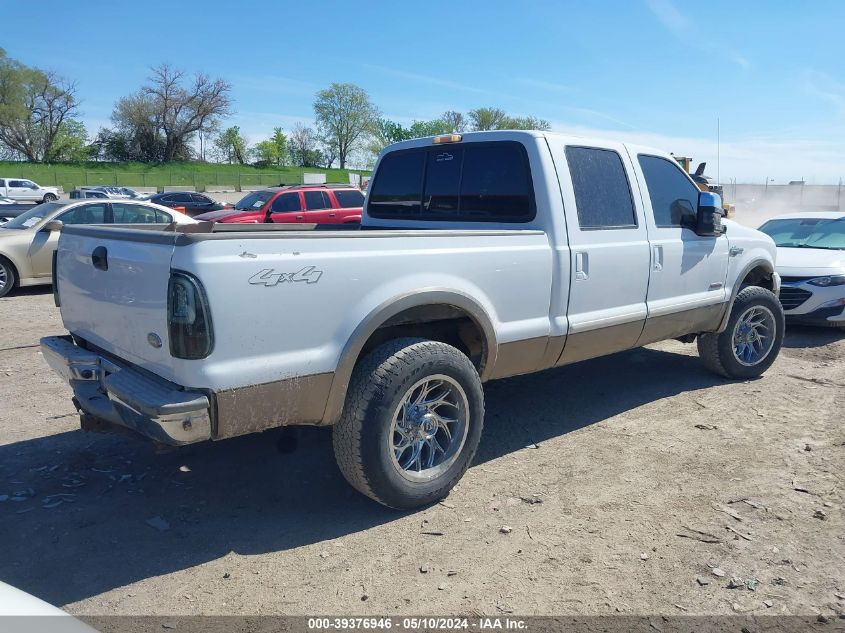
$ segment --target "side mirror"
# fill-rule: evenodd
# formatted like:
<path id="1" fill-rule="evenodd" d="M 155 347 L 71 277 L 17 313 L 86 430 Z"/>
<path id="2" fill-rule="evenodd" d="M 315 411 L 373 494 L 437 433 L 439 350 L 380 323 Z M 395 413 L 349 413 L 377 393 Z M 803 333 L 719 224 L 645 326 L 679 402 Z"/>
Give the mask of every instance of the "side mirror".
<path id="1" fill-rule="evenodd" d="M 722 223 L 723 212 L 720 195 L 708 192 L 700 192 L 699 196 L 695 227 L 694 232 L 700 236 L 706 236 L 717 237 L 721 235 L 725 232 Z"/>
<path id="2" fill-rule="evenodd" d="M 51 220 L 44 224 L 43 230 L 50 232 L 61 231 L 64 223 L 60 220 Z"/>

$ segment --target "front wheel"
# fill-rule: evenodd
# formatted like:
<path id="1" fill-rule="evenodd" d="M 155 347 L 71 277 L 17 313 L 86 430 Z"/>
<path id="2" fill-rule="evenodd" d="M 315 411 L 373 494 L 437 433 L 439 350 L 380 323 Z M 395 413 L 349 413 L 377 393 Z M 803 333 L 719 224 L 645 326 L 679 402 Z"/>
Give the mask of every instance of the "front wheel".
<path id="1" fill-rule="evenodd" d="M 9 293 L 13 288 L 15 284 L 15 270 L 8 262 L 1 258 L 0 259 L 0 297 L 3 297 Z"/>
<path id="2" fill-rule="evenodd" d="M 415 338 L 404 338 L 391 341 L 376 348 L 358 363 L 353 373 L 343 413 L 333 432 L 333 444 L 337 463 L 348 482 L 359 491 L 384 505 L 395 508 L 411 508 L 425 505 L 445 497 L 467 470 L 479 444 L 484 416 L 483 392 L 477 371 L 465 354 L 445 343 Z"/>
<path id="3" fill-rule="evenodd" d="M 783 341 L 785 321 L 782 308 L 776 296 L 770 291 L 762 287 L 750 286 L 741 290 L 736 296 L 726 328 L 723 332 L 702 334 L 698 338 L 698 354 L 708 369 L 727 378 L 738 379 L 748 379 L 757 377 L 770 367 L 778 355 Z"/>
<path id="4" fill-rule="evenodd" d="M 42 202 L 46 203 L 48 202 L 52 202 L 58 199 L 58 198 L 59 197 L 54 194 L 50 193 L 46 193 L 43 198 Z"/>

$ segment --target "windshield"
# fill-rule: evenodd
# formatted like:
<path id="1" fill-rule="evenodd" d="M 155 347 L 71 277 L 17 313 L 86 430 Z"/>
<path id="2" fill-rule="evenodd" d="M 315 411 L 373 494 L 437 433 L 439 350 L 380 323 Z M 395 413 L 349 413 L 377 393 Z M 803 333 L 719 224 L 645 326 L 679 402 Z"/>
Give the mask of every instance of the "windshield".
<path id="1" fill-rule="evenodd" d="M 44 203 L 36 206 L 6 223 L 1 227 L 4 229 L 27 229 L 32 227 L 39 223 L 46 217 L 66 205 L 63 203 Z"/>
<path id="2" fill-rule="evenodd" d="M 833 219 L 809 218 L 798 218 L 771 220 L 761 226 L 760 230 L 770 236 L 778 247 L 795 248 L 812 248 L 838 250 L 845 250 L 845 218 Z"/>
<path id="3" fill-rule="evenodd" d="M 259 209 L 273 196 L 273 192 L 267 191 L 260 191 L 251 193 L 243 198 L 233 206 L 238 210 L 255 210 Z"/>

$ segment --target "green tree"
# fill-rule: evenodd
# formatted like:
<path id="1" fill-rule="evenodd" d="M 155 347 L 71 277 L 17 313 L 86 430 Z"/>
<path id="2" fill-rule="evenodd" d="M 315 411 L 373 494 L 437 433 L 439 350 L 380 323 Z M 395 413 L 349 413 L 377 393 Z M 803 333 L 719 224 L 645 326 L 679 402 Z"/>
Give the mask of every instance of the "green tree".
<path id="1" fill-rule="evenodd" d="M 247 141 L 240 131 L 239 126 L 232 126 L 222 131 L 214 140 L 214 145 L 218 152 L 219 157 L 226 162 L 233 163 L 244 164 L 247 159 Z"/>
<path id="2" fill-rule="evenodd" d="M 276 127 L 271 138 L 258 142 L 253 148 L 252 152 L 256 160 L 260 163 L 265 165 L 282 166 L 286 164 L 288 152 L 287 147 L 287 138 L 280 127 Z"/>
<path id="3" fill-rule="evenodd" d="M 341 168 L 345 168 L 350 153 L 360 146 L 366 133 L 378 116 L 378 110 L 371 102 L 365 90 L 353 84 L 347 83 L 333 83 L 330 87 L 317 93 L 314 105 L 315 116 L 319 135 L 336 153 Z"/>
<path id="4" fill-rule="evenodd" d="M 448 129 L 445 133 L 461 133 L 466 131 L 468 123 L 466 117 L 460 112 L 451 110 L 444 113 L 440 118 L 441 120 L 445 122 Z"/>
<path id="5" fill-rule="evenodd" d="M 485 107 L 472 110 L 467 114 L 471 122 L 473 130 L 479 131 L 503 129 L 502 124 L 508 119 L 506 114 L 502 109 L 496 108 Z"/>
<path id="6" fill-rule="evenodd" d="M 47 162 L 83 162 L 89 160 L 95 156 L 97 148 L 88 143 L 88 136 L 86 128 L 82 122 L 74 119 L 67 119 L 60 125 L 49 155 L 44 157 Z"/>
<path id="7" fill-rule="evenodd" d="M 31 161 L 43 161 L 52 155 L 54 145 L 64 122 L 79 111 L 75 84 L 48 71 L 26 66 L 7 56 L 4 50 L 0 47 L 0 144 Z"/>
<path id="8" fill-rule="evenodd" d="M 435 119 L 428 121 L 414 121 L 411 125 L 409 129 L 412 138 L 417 138 L 447 134 L 452 132 L 450 125 L 445 121 L 441 119 Z"/>
<path id="9" fill-rule="evenodd" d="M 291 161 L 294 165 L 308 167 L 316 167 L 323 162 L 323 155 L 319 148 L 320 139 L 313 128 L 297 123 L 293 127 L 287 140 L 289 154 Z"/>
<path id="10" fill-rule="evenodd" d="M 378 118 L 372 122 L 369 128 L 369 137 L 366 149 L 373 154 L 377 155 L 386 147 L 391 144 L 412 138 L 411 132 L 398 123 L 384 118 Z"/>
<path id="11" fill-rule="evenodd" d="M 500 129 L 529 130 L 534 130 L 547 131 L 551 129 L 550 123 L 546 120 L 531 116 L 525 116 L 523 117 L 508 117 L 507 116 Z"/>

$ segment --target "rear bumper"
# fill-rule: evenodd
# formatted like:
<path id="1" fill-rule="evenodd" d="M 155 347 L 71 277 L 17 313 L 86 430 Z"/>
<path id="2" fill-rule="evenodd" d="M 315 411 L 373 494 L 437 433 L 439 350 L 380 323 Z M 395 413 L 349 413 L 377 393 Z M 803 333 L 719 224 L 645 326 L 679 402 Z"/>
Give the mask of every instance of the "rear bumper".
<path id="1" fill-rule="evenodd" d="M 69 337 L 46 337 L 41 339 L 41 351 L 49 366 L 67 381 L 74 391 L 74 402 L 80 411 L 106 421 L 132 430 L 155 441 L 171 445 L 182 445 L 211 439 L 210 401 L 206 394 L 198 391 L 185 390 L 162 379 L 102 355 L 81 348 Z"/>

